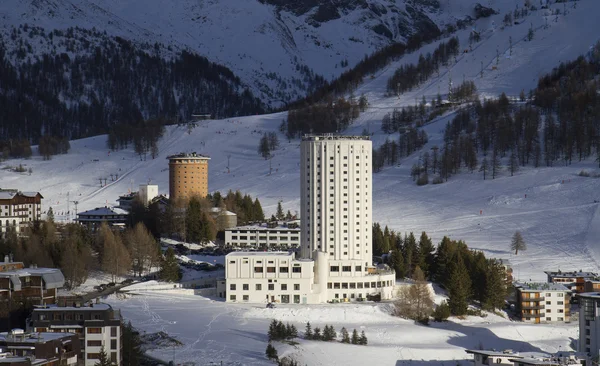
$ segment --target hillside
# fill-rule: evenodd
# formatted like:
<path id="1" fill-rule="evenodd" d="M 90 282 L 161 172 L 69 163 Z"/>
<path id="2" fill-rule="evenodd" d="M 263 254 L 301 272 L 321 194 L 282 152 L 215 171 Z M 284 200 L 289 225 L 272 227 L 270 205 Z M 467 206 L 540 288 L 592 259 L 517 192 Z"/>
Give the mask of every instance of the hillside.
<path id="1" fill-rule="evenodd" d="M 124 2 L 115 0 L 7 0 L 0 3 L 0 32 L 6 40 L 11 40 L 12 29 L 27 24 L 43 28 L 47 32 L 75 27 L 102 32 L 110 36 L 118 36 L 139 44 L 163 44 L 176 50 L 188 50 L 229 68 L 267 105 L 277 106 L 305 95 L 318 85 L 317 74 L 329 80 L 355 64 L 366 55 L 393 42 L 402 42 L 415 33 L 436 34 L 447 25 L 470 16 L 474 17 L 475 0 L 460 0 L 460 6 L 434 0 L 359 0 L 315 1 L 256 0 L 242 1 L 184 0 L 175 2 L 163 0 L 137 0 Z M 31 41 L 31 56 L 42 56 L 45 46 Z M 29 40 L 24 35 L 17 43 Z M 7 48 L 13 48 L 12 42 L 7 41 Z"/>
<path id="2" fill-rule="evenodd" d="M 498 179 L 484 181 L 479 173 L 461 173 L 445 184 L 417 187 L 410 177 L 410 167 L 419 158 L 416 153 L 374 175 L 374 220 L 401 232 L 426 230 L 437 243 L 444 235 L 465 240 L 470 247 L 483 250 L 489 255 L 508 258 L 515 264 L 515 273 L 520 280 L 544 280 L 543 270 L 554 269 L 599 270 L 600 257 L 593 231 L 598 218 L 600 179 L 576 176 L 580 170 L 599 171 L 593 161 L 575 162 L 567 167 L 539 168 L 524 168 L 513 177 L 505 171 Z M 42 191 L 44 210 L 51 205 L 58 219 L 66 219 L 67 200 L 77 200 L 79 211 L 114 203 L 118 196 L 150 180 L 158 185 L 161 193 L 168 193 L 167 155 L 184 151 L 194 151 L 210 155 L 209 186 L 210 191 L 240 190 L 260 199 L 267 214 L 273 213 L 278 201 L 293 212 L 299 210 L 299 140 L 286 140 L 277 130 L 286 113 L 205 121 L 189 133 L 185 127 L 170 126 L 159 143 L 160 157 L 142 162 L 132 149 L 115 152 L 108 152 L 105 135 L 71 142 L 70 154 L 56 156 L 50 161 L 43 161 L 38 155 L 29 160 L 9 160 L 2 166 L 23 164 L 34 172 L 30 175 L 0 170 L 0 187 Z M 538 31 L 531 42 L 515 41 L 512 58 L 503 57 L 495 71 L 487 70 L 482 78 L 473 78 L 483 96 L 495 96 L 502 92 L 513 95 L 536 86 L 538 76 L 550 71 L 561 61 L 566 61 L 586 52 L 597 39 L 594 22 L 589 20 L 600 8 L 594 0 L 580 0 L 567 16 L 560 16 L 546 29 Z M 366 128 L 373 134 L 374 146 L 381 145 L 389 136 L 380 131 L 381 117 L 394 107 L 412 104 L 424 94 L 428 98 L 438 93 L 438 84 L 447 85 L 448 72 L 435 77 L 416 90 L 397 97 L 385 97 L 386 80 L 401 63 L 416 62 L 418 52 L 398 60 L 357 89 L 368 96 L 371 105 L 345 133 L 358 135 Z M 466 74 L 467 79 L 478 73 L 472 66 L 493 58 L 497 45 L 507 45 L 509 36 L 518 41 L 527 33 L 528 24 L 492 31 L 485 25 L 493 21 L 501 23 L 501 13 L 493 18 L 479 21 L 476 27 L 489 30 L 482 32 L 482 41 L 468 54 L 459 56 L 450 68 L 452 75 Z M 269 163 L 257 154 L 259 137 L 266 131 L 277 131 L 282 144 L 271 161 L 273 171 L 269 174 Z M 441 117 L 424 127 L 430 137 L 425 149 L 442 143 L 444 126 L 453 117 L 453 113 Z M 513 256 L 508 252 L 509 239 L 515 230 L 521 230 L 529 248 L 523 255 Z M 98 178 L 117 173 L 120 179 L 101 189 Z M 540 11 L 527 20 L 540 25 L 546 22 Z M 458 32 L 461 44 L 468 44 L 468 29 Z M 434 48 L 433 44 L 420 51 L 425 52 Z M 226 172 L 230 155 L 230 174 Z M 569 259 L 568 265 L 563 262 L 567 255 Z"/>

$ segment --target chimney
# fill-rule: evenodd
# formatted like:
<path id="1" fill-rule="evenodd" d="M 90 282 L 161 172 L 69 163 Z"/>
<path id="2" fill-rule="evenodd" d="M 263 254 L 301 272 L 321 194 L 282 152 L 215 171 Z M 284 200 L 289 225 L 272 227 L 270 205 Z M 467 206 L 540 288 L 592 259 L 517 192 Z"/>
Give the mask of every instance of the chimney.
<path id="1" fill-rule="evenodd" d="M 100 304 L 100 299 L 98 296 L 96 299 L 96 304 Z"/>
<path id="2" fill-rule="evenodd" d="M 4 258 L 4 262 L 7 263 L 9 262 L 9 255 L 5 255 Z"/>

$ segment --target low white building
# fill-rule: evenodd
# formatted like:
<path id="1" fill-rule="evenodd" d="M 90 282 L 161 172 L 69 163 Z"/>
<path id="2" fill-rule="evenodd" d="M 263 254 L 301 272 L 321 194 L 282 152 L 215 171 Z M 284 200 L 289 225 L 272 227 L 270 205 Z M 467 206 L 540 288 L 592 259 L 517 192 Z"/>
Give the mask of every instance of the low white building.
<path id="1" fill-rule="evenodd" d="M 288 249 L 299 248 L 301 237 L 301 230 L 297 225 L 279 224 L 272 225 L 266 224 L 250 225 L 232 228 L 225 230 L 225 245 L 232 247 L 247 249 L 251 248 L 264 250 L 269 248 Z"/>
<path id="2" fill-rule="evenodd" d="M 225 289 L 219 293 L 229 302 L 267 303 L 272 302 L 306 304 L 312 304 L 330 301 L 348 301 L 364 299 L 371 295 L 378 295 L 383 299 L 392 299 L 396 273 L 388 268 L 365 267 L 359 261 L 350 265 L 329 260 L 327 253 L 321 252 L 314 253 L 314 259 L 296 259 L 294 253 L 282 252 L 233 252 L 227 255 L 225 267 L 226 274 Z"/>
<path id="3" fill-rule="evenodd" d="M 515 353 L 510 350 L 506 350 L 501 352 L 497 351 L 479 350 L 464 350 L 469 354 L 473 355 L 474 366 L 487 366 L 498 365 L 513 366 L 513 359 L 522 359 L 523 357 Z"/>
<path id="4" fill-rule="evenodd" d="M 534 323 L 559 322 L 570 322 L 570 306 L 571 290 L 561 284 L 555 283 L 524 283 L 522 284 L 516 284 L 515 287 L 517 294 L 517 307 L 522 321 Z"/>

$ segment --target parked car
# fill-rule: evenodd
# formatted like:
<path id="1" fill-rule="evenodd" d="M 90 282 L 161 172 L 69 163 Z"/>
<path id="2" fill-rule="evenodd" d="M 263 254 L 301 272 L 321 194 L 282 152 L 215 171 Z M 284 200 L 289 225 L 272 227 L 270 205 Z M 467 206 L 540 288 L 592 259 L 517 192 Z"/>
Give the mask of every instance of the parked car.
<path id="1" fill-rule="evenodd" d="M 275 304 L 271 302 L 269 302 L 268 304 L 267 302 L 266 308 L 270 308 L 271 309 L 275 308 Z"/>
<path id="2" fill-rule="evenodd" d="M 113 287 L 117 284 L 115 282 L 111 282 L 106 285 L 108 287 Z"/>
<path id="3" fill-rule="evenodd" d="M 126 285 L 131 284 L 135 281 L 134 280 L 129 278 L 130 279 L 126 279 L 120 283 Z"/>

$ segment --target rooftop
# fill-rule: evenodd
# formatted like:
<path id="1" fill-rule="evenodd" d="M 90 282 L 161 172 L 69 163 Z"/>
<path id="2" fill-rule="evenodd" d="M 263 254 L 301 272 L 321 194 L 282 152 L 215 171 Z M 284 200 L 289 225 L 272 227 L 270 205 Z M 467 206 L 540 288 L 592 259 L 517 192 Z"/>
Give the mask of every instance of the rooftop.
<path id="1" fill-rule="evenodd" d="M 369 141 L 371 136 L 364 136 L 360 135 L 356 136 L 342 135 L 337 135 L 329 133 L 330 134 L 319 134 L 315 135 L 311 134 L 307 134 L 302 137 L 302 141 L 310 141 L 331 140 L 362 140 Z"/>
<path id="2" fill-rule="evenodd" d="M 38 194 L 42 198 L 43 198 L 39 192 L 21 192 L 15 189 L 0 189 L 0 199 L 12 199 L 16 196 L 19 195 L 32 198 L 37 196 Z"/>
<path id="3" fill-rule="evenodd" d="M 581 298 L 585 298 L 594 299 L 600 300 L 600 292 L 587 292 L 585 293 L 581 293 L 577 294 L 577 297 Z"/>
<path id="4" fill-rule="evenodd" d="M 558 359 L 553 359 L 547 358 L 543 359 L 533 358 L 522 358 L 516 359 L 508 359 L 512 362 L 517 362 L 521 365 L 535 365 L 556 366 L 572 364 L 580 365 L 580 363 L 574 363 L 564 362 Z"/>
<path id="5" fill-rule="evenodd" d="M 272 228 L 268 228 L 266 223 L 261 223 L 263 224 L 248 225 L 235 227 L 227 229 L 225 230 L 227 231 L 244 230 L 261 230 L 268 231 L 289 230 L 301 232 L 299 231 L 301 230 L 299 226 L 295 228 L 290 228 L 286 226 L 283 225 L 285 224 L 278 224 L 276 227 Z"/>
<path id="6" fill-rule="evenodd" d="M 11 332 L 4 332 L 0 333 L 0 342 L 23 343 L 43 343 L 48 342 L 53 340 L 57 340 L 75 335 L 74 333 L 43 332 L 27 333 L 21 331 L 23 330 L 14 330 Z M 20 331 L 22 333 L 16 333 Z"/>
<path id="7" fill-rule="evenodd" d="M 597 273 L 590 272 L 576 271 L 565 272 L 558 270 L 560 271 L 545 271 L 546 274 L 551 277 L 556 278 L 566 278 L 577 277 L 590 278 L 594 278 L 599 277 Z"/>
<path id="8" fill-rule="evenodd" d="M 289 252 L 232 252 L 226 255 L 226 257 L 265 257 L 269 256 L 278 257 L 293 257 L 295 253 Z"/>
<path id="9" fill-rule="evenodd" d="M 128 215 L 128 211 L 118 208 L 112 207 L 108 207 L 104 206 L 106 207 L 100 207 L 90 210 L 78 213 L 77 215 L 80 216 L 87 216 L 91 215 L 98 216 L 121 215 Z"/>
<path id="10" fill-rule="evenodd" d="M 572 292 L 568 288 L 563 285 L 559 283 L 537 283 L 533 282 L 529 283 L 518 283 L 514 286 L 521 289 L 524 291 L 555 291 Z"/>
<path id="11" fill-rule="evenodd" d="M 501 351 L 487 350 L 466 350 L 464 351 L 470 354 L 478 354 L 488 356 L 499 356 L 506 357 L 519 358 L 523 358 L 523 356 L 519 356 L 518 353 L 514 353 L 510 350 Z"/>
<path id="12" fill-rule="evenodd" d="M 199 154 L 198 155 L 195 151 L 190 153 L 181 153 L 168 156 L 167 155 L 167 159 L 171 160 L 172 159 L 184 159 L 182 158 L 189 159 L 209 159 L 211 158 L 205 155 Z"/>
<path id="13" fill-rule="evenodd" d="M 98 303 L 100 304 L 95 304 L 83 305 L 80 307 L 72 306 L 68 306 L 48 305 L 35 307 L 33 311 L 55 311 L 59 310 L 72 311 L 99 311 L 112 310 L 112 307 L 108 304 L 102 303 Z"/>

